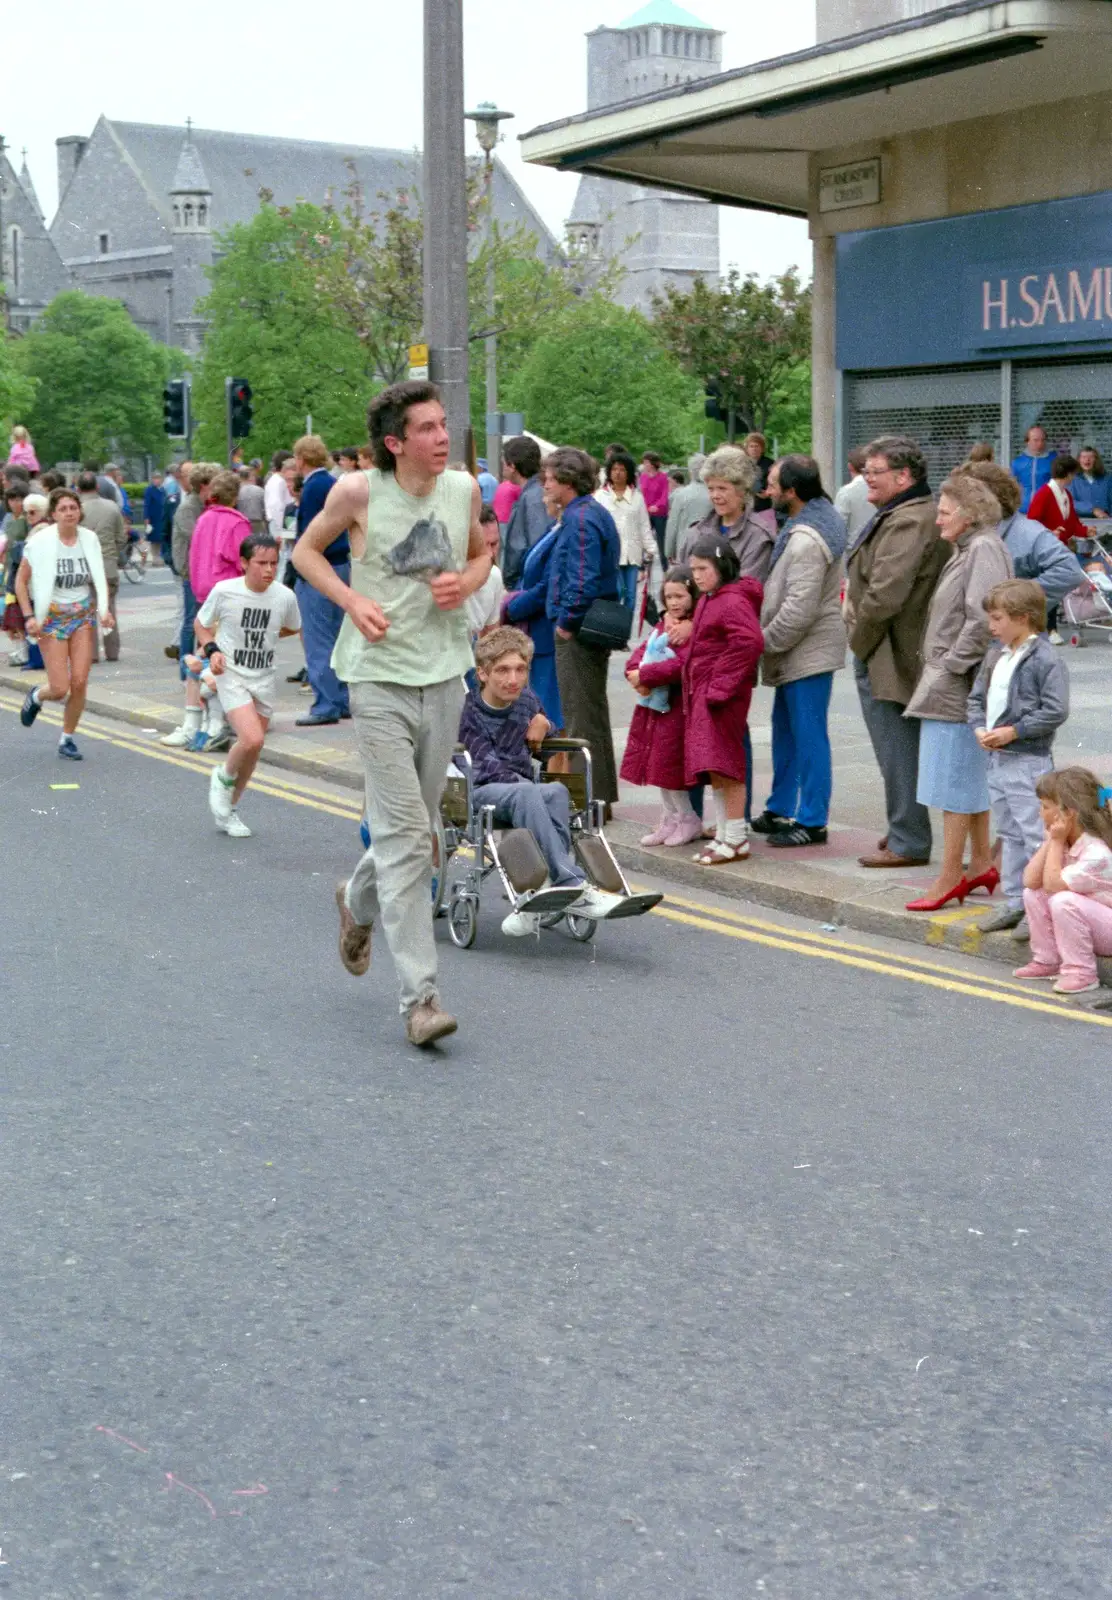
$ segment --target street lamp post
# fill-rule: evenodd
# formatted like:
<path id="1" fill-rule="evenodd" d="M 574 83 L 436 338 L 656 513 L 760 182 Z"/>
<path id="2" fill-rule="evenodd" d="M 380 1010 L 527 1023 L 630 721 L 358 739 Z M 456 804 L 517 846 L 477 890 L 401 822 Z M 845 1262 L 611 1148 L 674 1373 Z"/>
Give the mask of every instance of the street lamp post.
<path id="1" fill-rule="evenodd" d="M 452 460 L 466 458 L 469 415 L 468 360 L 467 209 L 463 82 L 462 0 L 424 0 L 424 137 L 423 170 L 424 209 L 423 294 L 425 339 L 429 347 L 429 377 L 441 387 L 450 435 Z"/>
<path id="2" fill-rule="evenodd" d="M 499 122 L 514 115 L 497 109 L 492 102 L 482 102 L 476 110 L 465 114 L 467 119 L 475 123 L 477 139 L 484 154 L 484 188 L 486 215 L 487 255 L 485 277 L 487 331 L 485 335 L 485 367 L 486 457 L 489 469 L 497 478 L 501 478 L 501 430 L 498 407 L 497 357 L 497 336 L 495 330 L 495 287 L 493 177 L 493 153 L 499 138 Z"/>

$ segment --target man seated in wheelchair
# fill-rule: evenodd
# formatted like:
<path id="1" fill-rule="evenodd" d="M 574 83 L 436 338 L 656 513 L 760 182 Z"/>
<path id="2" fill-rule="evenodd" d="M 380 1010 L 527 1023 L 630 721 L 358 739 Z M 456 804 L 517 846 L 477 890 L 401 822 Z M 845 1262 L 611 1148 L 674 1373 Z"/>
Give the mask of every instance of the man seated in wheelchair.
<path id="1" fill-rule="evenodd" d="M 527 686 L 533 643 L 525 633 L 511 626 L 499 626 L 478 640 L 475 647 L 476 683 L 469 690 L 461 716 L 459 741 L 472 758 L 475 807 L 493 806 L 495 825 L 528 831 L 536 842 L 548 868 L 548 882 L 526 897 L 501 925 L 507 934 L 524 935 L 537 931 L 542 913 L 563 908 L 584 919 L 603 920 L 622 905 L 624 896 L 601 890 L 587 881 L 572 849 L 569 792 L 561 782 L 539 783 L 534 779 L 533 754 L 552 729 L 534 692 Z M 535 900 L 537 911 L 527 909 Z"/>

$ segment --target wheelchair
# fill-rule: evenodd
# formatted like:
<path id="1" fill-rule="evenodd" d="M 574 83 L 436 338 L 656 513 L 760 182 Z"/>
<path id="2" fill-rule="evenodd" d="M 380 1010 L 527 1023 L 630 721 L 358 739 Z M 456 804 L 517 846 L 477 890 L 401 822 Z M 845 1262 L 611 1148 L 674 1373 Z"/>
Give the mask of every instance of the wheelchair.
<path id="1" fill-rule="evenodd" d="M 499 829 L 494 822 L 494 806 L 478 804 L 470 753 L 457 746 L 434 831 L 436 850 L 434 914 L 446 916 L 450 939 L 460 949 L 470 948 L 476 939 L 482 884 L 492 874 L 497 874 L 512 910 L 539 914 L 541 928 L 554 929 L 563 925 L 575 940 L 585 943 L 593 939 L 599 920 L 576 915 L 572 908 L 581 891 L 547 885 L 548 866 L 532 834 L 523 829 Z M 605 805 L 593 798 L 591 752 L 585 741 L 554 736 L 544 741 L 534 762 L 534 782 L 563 782 L 570 795 L 572 849 L 587 882 L 621 899 L 602 921 L 646 914 L 664 898 L 660 892 L 633 894 L 604 834 Z M 551 771 L 552 758 L 568 757 L 573 771 Z M 452 865 L 457 855 L 469 861 L 463 872 L 453 876 Z"/>

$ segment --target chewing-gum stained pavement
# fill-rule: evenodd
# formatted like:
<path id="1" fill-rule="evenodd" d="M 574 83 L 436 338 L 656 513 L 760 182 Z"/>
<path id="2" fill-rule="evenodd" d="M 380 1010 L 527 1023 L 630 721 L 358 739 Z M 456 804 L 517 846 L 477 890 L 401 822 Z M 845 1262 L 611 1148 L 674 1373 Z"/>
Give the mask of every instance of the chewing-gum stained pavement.
<path id="1" fill-rule="evenodd" d="M 692 863 L 695 847 L 642 849 L 638 840 L 657 820 L 655 792 L 624 785 L 608 835 L 627 872 L 645 871 L 674 882 L 809 917 L 815 921 L 956 950 L 1015 965 L 1026 951 L 1006 934 L 981 935 L 979 927 L 1002 902 L 1000 889 L 990 901 L 982 892 L 935 915 L 911 914 L 903 908 L 933 880 L 934 867 L 878 871 L 861 868 L 857 857 L 874 849 L 885 828 L 881 783 L 859 709 L 852 673 L 847 669 L 836 674 L 830 721 L 834 761 L 833 812 L 827 845 L 782 851 L 754 835 L 749 861 L 707 870 Z M 94 665 L 89 684 L 88 709 L 137 726 L 151 741 L 180 724 L 183 699 L 177 663 L 166 658 L 163 647 L 176 638 L 177 584 L 160 566 L 136 586 L 122 586 L 118 604 L 122 648 L 119 662 Z M 312 696 L 284 680 L 302 665 L 300 642 L 292 638 L 279 646 L 279 693 L 263 762 L 362 792 L 363 781 L 349 722 L 307 730 L 293 726 L 309 710 Z M 1112 781 L 1112 650 L 1103 635 L 1091 635 L 1084 648 L 1063 647 L 1071 678 L 1071 715 L 1055 744 L 1056 765 L 1087 765 L 1105 781 Z M 769 791 L 771 689 L 757 688 L 750 717 L 755 764 L 754 812 L 761 810 Z M 624 654 L 612 657 L 610 680 L 611 718 L 620 760 L 635 701 L 623 676 Z M 0 685 L 23 693 L 43 676 L 0 665 Z M 941 818 L 935 815 L 936 857 L 941 835 Z M 1112 962 L 1105 962 L 1102 976 L 1112 982 Z"/>

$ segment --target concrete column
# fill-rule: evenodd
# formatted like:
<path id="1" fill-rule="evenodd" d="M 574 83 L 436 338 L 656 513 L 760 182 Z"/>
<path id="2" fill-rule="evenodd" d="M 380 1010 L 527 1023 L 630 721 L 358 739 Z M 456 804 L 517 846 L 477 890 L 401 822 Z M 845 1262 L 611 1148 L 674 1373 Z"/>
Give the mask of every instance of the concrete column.
<path id="1" fill-rule="evenodd" d="M 423 166 L 424 248 L 424 330 L 429 349 L 430 378 L 441 387 L 451 438 L 451 455 L 454 460 L 466 458 L 469 415 L 468 362 L 467 221 L 463 70 L 462 0 L 424 0 L 424 141 Z"/>
<path id="2" fill-rule="evenodd" d="M 841 464 L 835 460 L 835 409 L 836 387 L 835 344 L 835 241 L 833 237 L 821 236 L 813 240 L 812 414 L 813 452 L 819 463 L 824 482 L 833 489 L 841 482 Z"/>

